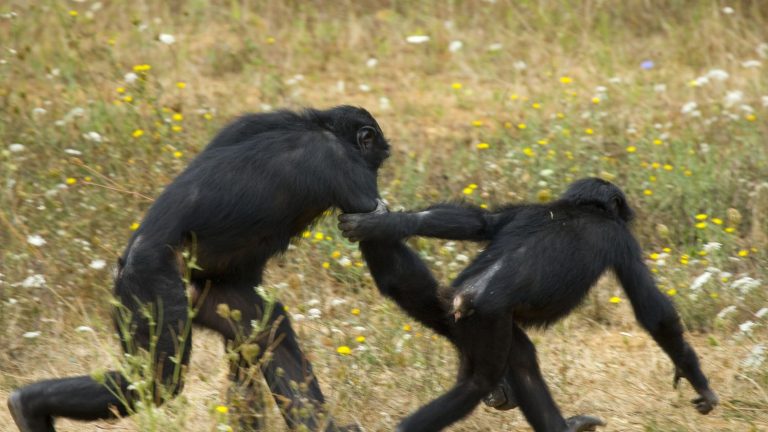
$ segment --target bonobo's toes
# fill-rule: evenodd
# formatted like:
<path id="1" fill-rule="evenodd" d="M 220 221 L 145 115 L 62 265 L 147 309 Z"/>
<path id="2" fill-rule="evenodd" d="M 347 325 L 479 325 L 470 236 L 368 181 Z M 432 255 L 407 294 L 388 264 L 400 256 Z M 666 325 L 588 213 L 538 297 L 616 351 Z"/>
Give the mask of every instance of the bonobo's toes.
<path id="1" fill-rule="evenodd" d="M 24 408 L 22 400 L 22 390 L 15 390 L 9 397 L 7 403 L 8 408 L 14 421 L 21 432 L 55 432 L 52 419 L 49 417 L 33 417 L 28 415 L 24 412 Z"/>
<path id="2" fill-rule="evenodd" d="M 599 418 L 593 416 L 581 415 L 577 415 L 566 419 L 567 429 L 563 432 L 579 432 L 596 431 L 596 426 L 605 426 L 605 422 Z"/>
<path id="3" fill-rule="evenodd" d="M 507 384 L 506 381 L 502 381 L 497 388 L 483 399 L 484 404 L 497 410 L 509 410 L 517 407 L 518 404 L 511 389 Z"/>
<path id="4" fill-rule="evenodd" d="M 452 305 L 452 313 L 456 322 L 461 319 L 470 315 L 475 311 L 472 308 L 472 303 L 470 299 L 463 293 L 459 293 L 453 298 Z"/>

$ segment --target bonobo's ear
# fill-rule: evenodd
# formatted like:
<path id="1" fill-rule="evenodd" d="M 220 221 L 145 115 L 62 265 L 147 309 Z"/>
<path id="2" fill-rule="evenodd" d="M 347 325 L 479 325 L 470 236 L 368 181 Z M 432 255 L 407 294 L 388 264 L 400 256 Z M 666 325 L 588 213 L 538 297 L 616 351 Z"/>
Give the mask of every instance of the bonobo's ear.
<path id="1" fill-rule="evenodd" d="M 374 144 L 375 139 L 376 135 L 376 131 L 373 127 L 369 126 L 364 126 L 358 130 L 357 135 L 357 143 L 361 151 L 365 151 L 370 149 Z"/>
<path id="2" fill-rule="evenodd" d="M 610 207 L 609 211 L 626 222 L 631 222 L 634 218 L 634 212 L 629 206 L 626 201 L 625 197 L 621 196 L 614 196 L 610 201 Z"/>

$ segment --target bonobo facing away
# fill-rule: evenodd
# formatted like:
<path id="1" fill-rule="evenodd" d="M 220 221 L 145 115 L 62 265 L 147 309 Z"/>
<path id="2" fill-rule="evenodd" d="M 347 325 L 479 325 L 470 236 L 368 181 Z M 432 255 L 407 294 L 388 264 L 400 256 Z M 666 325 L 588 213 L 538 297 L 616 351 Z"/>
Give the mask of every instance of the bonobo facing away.
<path id="1" fill-rule="evenodd" d="M 141 377 L 151 384 L 156 404 L 165 396 L 180 391 L 192 344 L 188 320 L 221 333 L 241 358 L 234 366 L 232 376 L 237 382 L 248 365 L 258 363 L 289 427 L 316 430 L 324 425 L 316 414 L 322 414 L 323 395 L 308 361 L 301 351 L 282 304 L 267 305 L 256 291 L 269 258 L 286 250 L 290 241 L 327 209 L 334 206 L 346 212 L 371 212 L 376 206 L 378 195 L 376 183 L 377 170 L 389 153 L 389 146 L 374 118 L 365 110 L 346 105 L 323 111 L 310 109 L 298 113 L 286 111 L 243 116 L 224 128 L 154 202 L 120 258 L 115 279 L 115 295 L 120 303 L 118 324 L 124 326 L 121 338 L 125 352 L 135 354 L 140 349 L 153 352 L 153 376 Z M 53 417 L 91 420 L 129 415 L 137 399 L 127 378 L 117 371 L 107 372 L 103 384 L 87 375 L 39 382 L 18 389 L 7 402 L 16 423 L 23 432 L 53 431 Z M 186 270 L 180 261 L 186 249 L 194 255 L 194 266 Z M 264 331 L 252 335 L 252 322 L 267 322 Z M 182 277 L 188 276 L 193 293 L 188 300 Z M 256 383 L 246 379 L 245 393 L 255 392 Z M 259 361 L 269 351 L 269 361 Z M 190 303 L 196 312 L 189 316 Z M 337 429 L 330 421 L 327 429 Z"/>
<path id="2" fill-rule="evenodd" d="M 642 258 L 642 252 L 628 225 L 634 215 L 622 191 L 611 183 L 595 178 L 586 178 L 573 183 L 557 201 L 547 204 L 510 205 L 494 212 L 467 205 L 438 204 L 420 212 L 387 213 L 381 210 L 366 214 L 345 214 L 340 216 L 340 227 L 347 238 L 361 241 L 361 248 L 376 282 L 384 294 L 392 297 L 409 313 L 451 340 L 459 351 L 460 361 L 457 383 L 452 389 L 402 421 L 399 431 L 429 431 L 441 429 L 469 414 L 487 394 L 486 403 L 504 409 L 519 406 L 534 430 L 550 432 L 593 430 L 603 422 L 593 417 L 579 416 L 564 419 L 549 392 L 538 367 L 534 346 L 523 331 L 525 327 L 546 326 L 565 316 L 581 303 L 588 291 L 606 270 L 613 270 L 627 294 L 638 320 L 675 364 L 674 384 L 686 377 L 700 396 L 692 401 L 699 413 L 708 414 L 719 402 L 701 369 L 696 353 L 683 337 L 683 329 L 672 303 L 657 288 Z M 441 301 L 435 280 L 417 256 L 399 243 L 399 239 L 415 235 L 460 240 L 487 241 L 488 245 L 453 282 L 449 293 Z"/>

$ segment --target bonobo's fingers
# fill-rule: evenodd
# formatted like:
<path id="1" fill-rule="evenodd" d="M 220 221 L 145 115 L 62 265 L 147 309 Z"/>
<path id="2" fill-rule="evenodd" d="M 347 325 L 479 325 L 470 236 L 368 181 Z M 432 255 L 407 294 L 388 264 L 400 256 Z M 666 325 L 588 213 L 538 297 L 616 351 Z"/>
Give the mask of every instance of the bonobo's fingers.
<path id="1" fill-rule="evenodd" d="M 605 426 L 605 422 L 599 418 L 592 416 L 582 415 L 578 415 L 566 419 L 567 427 L 564 432 L 578 432 L 595 431 L 597 426 Z"/>
<path id="2" fill-rule="evenodd" d="M 338 227 L 341 232 L 343 237 L 348 238 L 351 242 L 356 242 L 362 240 L 362 233 L 363 229 L 362 224 L 363 219 L 370 214 L 342 214 L 338 216 L 339 223 Z"/>
<path id="3" fill-rule="evenodd" d="M 712 411 L 715 406 L 719 404 L 719 399 L 713 391 L 708 389 L 701 392 L 699 397 L 691 400 L 698 412 L 705 415 Z"/>

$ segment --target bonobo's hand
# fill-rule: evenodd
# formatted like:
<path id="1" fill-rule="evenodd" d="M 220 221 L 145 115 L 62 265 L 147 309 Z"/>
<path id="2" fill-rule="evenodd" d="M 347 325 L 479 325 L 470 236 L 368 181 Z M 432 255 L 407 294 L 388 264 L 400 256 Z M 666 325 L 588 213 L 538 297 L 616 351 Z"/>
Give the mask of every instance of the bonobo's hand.
<path id="1" fill-rule="evenodd" d="M 386 236 L 386 233 L 381 233 L 376 228 L 381 226 L 389 212 L 383 200 L 377 199 L 377 206 L 372 212 L 368 213 L 342 214 L 338 216 L 339 223 L 338 226 L 341 231 L 343 236 L 354 242 Z"/>
<path id="2" fill-rule="evenodd" d="M 699 397 L 692 399 L 691 402 L 699 413 L 703 414 L 707 414 L 713 410 L 719 403 L 719 398 L 711 389 L 707 388 L 705 389 L 696 389 L 699 394 Z M 684 376 L 681 370 L 676 367 L 674 377 L 673 387 L 677 389 L 679 382 Z"/>

